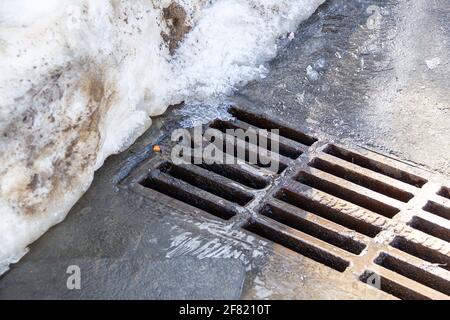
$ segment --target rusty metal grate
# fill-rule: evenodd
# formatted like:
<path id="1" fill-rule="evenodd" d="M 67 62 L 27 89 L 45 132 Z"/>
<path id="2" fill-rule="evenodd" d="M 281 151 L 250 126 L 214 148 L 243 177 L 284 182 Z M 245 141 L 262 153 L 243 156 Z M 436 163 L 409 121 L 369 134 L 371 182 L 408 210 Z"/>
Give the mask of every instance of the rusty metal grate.
<path id="1" fill-rule="evenodd" d="M 448 199 L 450 199 L 450 188 L 444 187 L 443 187 L 439 190 L 438 195 L 439 195 Z"/>
<path id="2" fill-rule="evenodd" d="M 320 139 L 299 128 L 293 128 L 264 114 L 258 114 L 233 105 L 229 111 L 234 118 L 230 120 L 216 120 L 203 129 L 214 128 L 224 133 L 224 141 L 234 137 L 227 137 L 226 129 L 279 129 L 279 152 L 280 170 L 272 173 L 262 165 L 249 165 L 241 158 L 235 165 L 201 164 L 176 165 L 170 162 L 169 153 L 156 155 L 137 169 L 123 184 L 137 192 L 175 207 L 197 217 L 209 214 L 283 248 L 294 255 L 299 254 L 332 269 L 354 281 L 366 282 L 375 275 L 380 281 L 379 290 L 401 299 L 449 299 L 450 293 L 450 193 L 446 179 L 416 167 L 357 146 L 334 142 L 334 138 L 321 134 Z M 248 141 L 239 141 L 248 154 L 259 150 Z M 170 150 L 171 146 L 169 141 L 165 149 Z"/>
<path id="3" fill-rule="evenodd" d="M 231 153 L 235 164 L 214 164 L 203 162 L 196 164 L 189 164 L 175 165 L 171 161 L 168 153 L 155 158 L 135 175 L 131 184 L 141 192 L 145 193 L 147 189 L 155 191 L 163 196 L 164 201 L 171 203 L 171 198 L 225 220 L 229 220 L 240 212 L 250 207 L 250 203 L 255 197 L 255 193 L 266 192 L 276 178 L 288 167 L 289 163 L 301 156 L 317 139 L 263 116 L 251 116 L 247 111 L 234 107 L 229 110 L 235 118 L 229 121 L 216 120 L 203 129 L 213 128 L 223 133 L 221 140 L 214 141 L 215 144 L 224 144 L 228 141 L 233 141 L 237 147 Z M 278 128 L 280 135 L 276 137 L 279 142 L 279 153 L 277 159 L 280 169 L 276 172 L 272 172 L 264 165 L 259 163 L 260 158 L 272 156 L 264 150 L 260 150 L 259 139 L 262 133 L 258 131 L 258 141 L 256 145 L 227 134 L 226 129 L 273 129 Z M 248 158 L 251 153 L 257 154 L 257 164 L 248 164 Z M 275 135 L 266 135 L 269 149 Z M 243 158 L 238 158 L 238 148 L 245 150 Z M 194 159 L 195 150 L 191 149 L 191 155 Z M 195 141 L 191 141 L 191 147 L 195 148 Z M 170 150 L 170 145 L 163 149 Z M 202 141 L 203 145 L 210 141 Z"/>

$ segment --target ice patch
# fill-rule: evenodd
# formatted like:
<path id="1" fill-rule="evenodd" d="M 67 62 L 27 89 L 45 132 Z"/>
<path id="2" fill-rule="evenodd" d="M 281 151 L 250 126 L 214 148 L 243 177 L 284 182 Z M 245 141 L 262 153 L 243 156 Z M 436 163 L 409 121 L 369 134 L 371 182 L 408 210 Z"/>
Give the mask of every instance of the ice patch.
<path id="1" fill-rule="evenodd" d="M 188 104 L 179 109 L 175 111 L 175 115 L 182 117 L 182 120 L 180 121 L 180 125 L 185 128 L 191 128 L 199 125 L 206 124 L 215 119 L 227 120 L 231 118 L 230 114 L 228 112 L 229 104 L 221 104 L 214 106 L 195 103 L 197 104 Z"/>
<path id="2" fill-rule="evenodd" d="M 249 81 L 265 75 L 267 71 L 263 64 L 274 57 L 277 51 L 277 39 L 294 31 L 299 23 L 309 17 L 324 0 L 179 0 L 175 2 L 168 0 L 2 0 L 0 6 L 0 274 L 26 253 L 26 246 L 38 238 L 53 225 L 63 220 L 69 210 L 90 185 L 95 170 L 99 168 L 107 157 L 126 148 L 151 125 L 151 116 L 161 115 L 169 106 L 184 101 L 189 104 L 210 104 L 218 101 Z"/>

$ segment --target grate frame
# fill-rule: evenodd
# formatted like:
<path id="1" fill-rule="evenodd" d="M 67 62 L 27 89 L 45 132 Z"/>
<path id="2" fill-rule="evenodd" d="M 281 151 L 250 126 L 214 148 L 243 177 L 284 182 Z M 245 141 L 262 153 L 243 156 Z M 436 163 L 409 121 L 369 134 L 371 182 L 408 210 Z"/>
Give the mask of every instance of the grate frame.
<path id="1" fill-rule="evenodd" d="M 382 282 L 380 290 L 399 299 L 449 299 L 450 269 L 450 198 L 447 178 L 412 164 L 370 150 L 364 147 L 303 128 L 294 128 L 272 117 L 249 110 L 244 106 L 235 105 L 230 108 L 231 120 L 217 120 L 205 125 L 203 129 L 213 128 L 222 131 L 228 128 L 239 129 L 280 129 L 280 172 L 271 172 L 260 166 L 241 163 L 224 167 L 217 165 L 182 165 L 188 178 L 170 175 L 160 168 L 170 166 L 170 151 L 154 155 L 142 163 L 121 183 L 121 187 L 179 210 L 195 219 L 215 219 L 235 229 L 244 230 L 261 240 L 272 243 L 276 251 L 286 253 L 286 257 L 294 259 L 298 255 L 311 259 L 355 281 L 365 282 L 370 274 L 376 274 Z M 170 183 L 175 192 L 162 192 L 145 184 L 149 179 Z M 408 266 L 407 270 L 418 270 L 421 277 L 415 279 L 414 274 L 401 272 L 397 265 Z M 167 138 L 162 143 L 162 150 L 171 150 L 174 144 Z M 245 143 L 241 146 L 250 152 L 257 152 L 255 148 Z M 201 184 L 209 179 L 211 183 Z M 390 264 L 382 261 L 396 261 Z M 184 198 L 178 194 L 185 192 Z"/>

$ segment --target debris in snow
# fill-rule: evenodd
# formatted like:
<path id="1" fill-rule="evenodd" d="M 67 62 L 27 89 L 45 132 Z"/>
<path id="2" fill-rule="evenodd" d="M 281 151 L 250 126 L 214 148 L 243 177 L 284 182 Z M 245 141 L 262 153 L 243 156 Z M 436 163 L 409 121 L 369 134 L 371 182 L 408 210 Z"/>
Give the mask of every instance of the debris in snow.
<path id="1" fill-rule="evenodd" d="M 288 36 L 289 41 L 293 41 L 295 38 L 295 33 L 294 32 L 290 32 Z"/>
<path id="2" fill-rule="evenodd" d="M 168 22 L 167 24 L 169 31 L 169 33 L 162 32 L 161 35 L 164 41 L 168 44 L 170 53 L 172 55 L 174 54 L 180 43 L 184 38 L 187 33 L 191 30 L 191 26 L 188 25 L 187 16 L 186 10 L 179 4 L 173 1 L 168 7 L 163 9 L 163 15 L 164 19 Z"/>
<path id="3" fill-rule="evenodd" d="M 310 65 L 308 65 L 308 67 L 306 69 L 307 77 L 311 82 L 315 82 L 319 80 L 320 76 L 318 72 Z"/>

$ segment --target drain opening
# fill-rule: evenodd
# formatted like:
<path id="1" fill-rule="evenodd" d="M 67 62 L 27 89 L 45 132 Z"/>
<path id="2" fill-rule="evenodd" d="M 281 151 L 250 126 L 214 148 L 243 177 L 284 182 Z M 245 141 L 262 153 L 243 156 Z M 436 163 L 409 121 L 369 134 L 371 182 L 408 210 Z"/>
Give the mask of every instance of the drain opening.
<path id="1" fill-rule="evenodd" d="M 232 163 L 237 163 L 239 160 L 246 163 L 246 164 L 261 168 L 270 169 L 277 167 L 277 171 L 274 173 L 280 174 L 287 168 L 288 164 L 291 160 L 284 157 L 271 151 L 249 142 L 241 140 L 233 136 L 223 134 L 222 138 L 213 140 L 216 150 L 223 150 L 224 152 L 220 160 L 224 163 L 229 163 L 227 160 L 227 155 L 230 156 L 234 159 Z M 195 153 L 195 149 L 191 152 Z"/>
<path id="2" fill-rule="evenodd" d="M 263 215 L 290 227 L 298 230 L 309 235 L 354 254 L 358 255 L 365 249 L 366 245 L 355 240 L 349 237 L 323 227 L 317 224 L 307 220 L 297 215 L 273 206 L 269 204 L 262 209 L 260 213 Z"/>
<path id="3" fill-rule="evenodd" d="M 334 145 L 330 145 L 323 151 L 328 154 L 370 170 L 384 175 L 403 182 L 420 188 L 427 183 L 427 180 L 410 173 L 401 170 L 361 155 Z"/>
<path id="4" fill-rule="evenodd" d="M 292 147 L 287 144 L 282 143 L 282 141 L 278 141 L 278 153 L 289 158 L 293 159 L 297 159 L 302 153 L 301 151 L 296 149 Z M 210 125 L 210 127 L 219 130 L 224 133 L 226 133 L 227 129 L 237 130 L 242 129 L 231 121 L 217 120 Z M 265 138 L 266 143 L 267 150 L 271 150 L 273 141 L 271 138 L 270 132 Z M 259 147 L 262 136 L 258 132 L 257 137 L 258 139 L 257 144 Z M 250 142 L 247 136 L 245 142 Z"/>
<path id="5" fill-rule="evenodd" d="M 263 168 L 273 171 L 278 170 L 274 173 L 280 174 L 286 169 L 291 159 L 287 158 L 280 154 L 271 151 L 264 146 L 259 146 L 258 141 L 248 141 L 249 139 L 244 140 L 240 139 L 235 136 L 224 133 L 215 128 L 210 128 L 215 131 L 209 133 L 211 136 L 203 140 L 195 142 L 192 136 L 190 142 L 191 148 L 187 150 L 188 154 L 181 151 L 179 155 L 181 158 L 185 153 L 185 157 L 191 157 L 191 164 L 197 159 L 201 162 L 205 162 L 205 154 L 217 163 L 228 164 L 236 164 L 241 161 L 256 168 Z"/>
<path id="6" fill-rule="evenodd" d="M 292 128 L 290 128 L 277 121 L 270 119 L 264 115 L 258 115 L 242 109 L 234 107 L 229 108 L 229 113 L 239 120 L 240 120 L 256 127 L 269 130 L 278 129 L 281 136 L 285 137 L 307 146 L 310 146 L 319 140 Z"/>
<path id="7" fill-rule="evenodd" d="M 368 197 L 348 189 L 344 188 L 340 185 L 335 184 L 331 182 L 317 177 L 306 172 L 302 171 L 295 179 L 302 184 L 329 194 L 336 197 L 357 205 L 361 207 L 389 218 L 391 218 L 397 214 L 400 210 L 384 203 Z"/>
<path id="8" fill-rule="evenodd" d="M 386 253 L 381 253 L 375 260 L 374 262 L 379 265 L 383 267 L 399 274 L 405 277 L 415 281 L 421 284 L 443 293 L 450 296 L 450 282 L 446 280 L 417 267 L 406 262 L 396 258 Z"/>
<path id="9" fill-rule="evenodd" d="M 270 183 L 269 179 L 260 175 L 253 173 L 248 170 L 244 169 L 242 164 L 234 163 L 238 161 L 234 157 L 233 164 L 215 163 L 206 163 L 202 153 L 197 156 L 193 145 L 192 149 L 188 149 L 188 153 L 186 156 L 190 157 L 190 163 L 221 176 L 237 182 L 243 185 L 253 189 L 264 189 Z M 248 163 L 247 166 L 255 171 L 259 170 L 257 166 L 254 166 Z M 180 157 L 183 157 L 184 152 L 180 152 Z"/>
<path id="10" fill-rule="evenodd" d="M 203 194 L 199 194 L 194 191 L 192 186 L 187 184 L 184 187 L 182 182 L 178 181 L 173 182 L 161 176 L 161 173 L 151 174 L 151 175 L 139 183 L 142 186 L 153 190 L 202 210 L 227 221 L 237 214 L 234 208 L 221 204 L 217 199 L 208 197 Z"/>
<path id="11" fill-rule="evenodd" d="M 448 199 L 450 199 L 450 188 L 446 187 L 443 187 L 439 190 L 438 195 L 439 195 Z"/>
<path id="12" fill-rule="evenodd" d="M 379 279 L 379 284 L 380 288 L 376 288 L 391 295 L 403 300 L 430 300 L 428 297 L 424 296 L 417 292 L 394 281 L 390 280 L 371 271 L 365 271 L 360 277 L 360 281 L 370 285 L 370 286 L 374 287 L 374 285 L 368 283 L 374 279 Z"/>
<path id="13" fill-rule="evenodd" d="M 398 236 L 389 244 L 398 249 L 430 263 L 435 264 L 442 268 L 450 271 L 450 257 L 435 250 L 433 250 L 420 244 L 408 240 L 403 237 Z"/>
<path id="14" fill-rule="evenodd" d="M 274 165 L 279 169 L 274 173 L 281 174 L 287 167 L 288 161 L 282 162 L 282 156 L 277 155 L 269 151 L 258 149 L 260 147 L 247 143 L 236 142 L 233 153 L 229 154 L 238 159 L 250 164 L 266 169 L 270 169 Z M 244 155 L 242 158 L 242 153 Z"/>
<path id="15" fill-rule="evenodd" d="M 244 206 L 253 199 L 253 196 L 237 188 L 219 182 L 210 177 L 202 176 L 197 173 L 190 170 L 184 166 L 178 166 L 168 162 L 166 162 L 159 167 L 159 170 L 175 178 L 183 181 L 198 188 L 211 193 L 217 196 L 240 205 Z"/>
<path id="16" fill-rule="evenodd" d="M 239 165 L 210 164 L 203 163 L 197 165 L 204 169 L 222 176 L 229 179 L 237 182 L 243 185 L 253 189 L 263 189 L 268 186 L 269 181 L 260 176 L 254 175 L 247 171 L 239 167 Z"/>
<path id="17" fill-rule="evenodd" d="M 299 208 L 300 209 L 309 212 L 350 229 L 367 236 L 373 238 L 381 231 L 381 228 L 365 222 L 348 215 L 342 213 L 336 209 L 329 207 L 309 198 L 297 193 L 292 192 L 282 188 L 274 197 L 277 199 Z"/>
<path id="18" fill-rule="evenodd" d="M 414 195 L 410 193 L 385 183 L 369 177 L 354 171 L 333 163 L 327 161 L 320 158 L 315 158 L 309 165 L 317 169 L 328 173 L 364 187 L 372 190 L 379 193 L 398 200 L 403 202 L 407 202 L 412 199 Z"/>
<path id="19" fill-rule="evenodd" d="M 295 239 L 263 224 L 256 222 L 251 222 L 245 226 L 244 229 L 261 237 L 298 253 L 313 260 L 336 270 L 343 273 L 349 265 L 349 262 L 344 260 L 325 251 L 309 244 L 299 239 Z"/>
<path id="20" fill-rule="evenodd" d="M 422 218 L 415 216 L 408 225 L 427 234 L 443 240 L 449 242 L 450 242 L 450 230 L 447 229 Z"/>
<path id="21" fill-rule="evenodd" d="M 431 213 L 446 219 L 449 220 L 450 220 L 450 208 L 448 208 L 437 203 L 432 201 L 429 201 L 425 206 L 423 209 Z"/>

